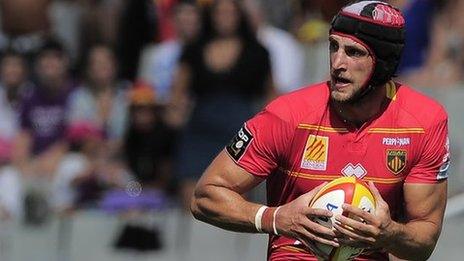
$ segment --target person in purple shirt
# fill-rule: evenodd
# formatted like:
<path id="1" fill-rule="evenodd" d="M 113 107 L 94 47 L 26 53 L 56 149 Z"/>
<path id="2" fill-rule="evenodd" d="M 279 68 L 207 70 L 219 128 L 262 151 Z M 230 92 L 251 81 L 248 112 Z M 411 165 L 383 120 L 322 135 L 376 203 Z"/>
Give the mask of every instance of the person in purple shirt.
<path id="1" fill-rule="evenodd" d="M 17 138 L 14 159 L 14 163 L 24 177 L 26 188 L 29 192 L 34 191 L 32 198 L 38 193 L 44 195 L 48 194 L 49 186 L 44 184 L 50 184 L 61 161 L 68 148 L 65 138 L 68 96 L 73 86 L 68 75 L 68 57 L 62 45 L 55 41 L 49 41 L 40 49 L 35 62 L 36 84 L 32 90 L 26 94 L 20 107 L 20 132 Z M 32 206 L 28 206 L 28 202 L 38 202 L 28 196 L 32 195 L 26 193 L 25 202 L 26 220 L 40 220 L 44 217 L 36 217 L 27 210 L 38 209 L 36 213 L 45 213 L 42 209 Z M 40 208 L 46 208 L 47 204 Z"/>

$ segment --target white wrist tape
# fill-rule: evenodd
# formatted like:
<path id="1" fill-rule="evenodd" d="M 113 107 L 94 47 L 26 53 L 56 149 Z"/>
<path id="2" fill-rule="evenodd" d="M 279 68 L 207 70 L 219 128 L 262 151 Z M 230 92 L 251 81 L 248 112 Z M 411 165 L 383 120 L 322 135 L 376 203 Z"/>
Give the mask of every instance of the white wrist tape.
<path id="1" fill-rule="evenodd" d="M 273 214 L 273 221 L 272 223 L 274 234 L 278 236 L 279 235 L 277 230 L 276 227 L 276 217 L 277 213 L 281 207 L 279 207 L 281 206 L 277 207 Z"/>
<path id="2" fill-rule="evenodd" d="M 263 232 L 262 229 L 262 222 L 261 224 L 263 214 L 264 212 L 268 207 L 266 206 L 261 206 L 256 213 L 255 218 L 255 226 L 258 232 Z"/>

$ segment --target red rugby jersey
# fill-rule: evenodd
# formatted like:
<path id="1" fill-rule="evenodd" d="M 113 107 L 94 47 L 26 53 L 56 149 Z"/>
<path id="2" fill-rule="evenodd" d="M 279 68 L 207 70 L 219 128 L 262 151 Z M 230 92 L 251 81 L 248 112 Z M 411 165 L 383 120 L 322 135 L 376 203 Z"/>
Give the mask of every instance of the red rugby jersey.
<path id="1" fill-rule="evenodd" d="M 356 176 L 366 181 L 373 181 L 384 199 L 388 202 L 393 219 L 397 219 L 400 214 L 403 197 L 402 188 L 404 183 L 435 183 L 442 179 L 446 179 L 449 162 L 449 146 L 447 124 L 447 115 L 443 107 L 435 101 L 404 85 L 392 82 L 385 85 L 388 103 L 382 112 L 358 129 L 342 121 L 329 105 L 329 87 L 327 81 L 279 97 L 253 118 L 246 122 L 227 148 L 229 154 L 239 166 L 254 175 L 266 178 L 268 205 L 279 206 L 289 202 L 325 181 L 329 181 L 341 176 Z M 292 238 L 270 236 L 269 260 L 316 260 L 307 249 Z M 388 260 L 386 253 L 376 253 L 369 256 L 361 256 L 356 260 Z"/>

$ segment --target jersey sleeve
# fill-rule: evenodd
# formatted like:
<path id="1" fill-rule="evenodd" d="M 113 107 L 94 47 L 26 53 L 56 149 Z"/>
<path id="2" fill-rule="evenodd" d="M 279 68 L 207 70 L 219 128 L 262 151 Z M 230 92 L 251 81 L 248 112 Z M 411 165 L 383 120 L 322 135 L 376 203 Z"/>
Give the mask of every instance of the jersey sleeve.
<path id="1" fill-rule="evenodd" d="M 438 118 L 439 118 L 433 126 L 426 131 L 424 139 L 422 143 L 423 149 L 417 164 L 412 168 L 405 180 L 406 183 L 435 183 L 448 178 L 448 171 L 450 163 L 450 156 L 448 132 L 448 119 L 446 113 L 443 111 Z"/>
<path id="2" fill-rule="evenodd" d="M 291 140 L 293 129 L 288 116 L 285 112 L 285 107 L 273 102 L 254 117 L 246 122 L 226 147 L 227 154 L 241 167 L 253 175 L 265 178 L 277 167 Z"/>

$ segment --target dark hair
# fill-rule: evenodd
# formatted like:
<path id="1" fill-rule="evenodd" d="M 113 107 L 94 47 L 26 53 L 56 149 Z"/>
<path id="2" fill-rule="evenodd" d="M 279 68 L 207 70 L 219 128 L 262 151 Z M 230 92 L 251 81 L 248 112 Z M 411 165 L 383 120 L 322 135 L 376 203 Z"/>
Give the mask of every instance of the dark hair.
<path id="1" fill-rule="evenodd" d="M 237 10 L 239 17 L 238 27 L 237 31 L 240 38 L 247 41 L 256 41 L 256 37 L 248 18 L 248 17 L 241 3 L 237 0 L 227 0 L 234 4 Z M 212 15 L 214 11 L 220 2 L 225 0 L 215 0 L 211 5 L 207 6 L 204 10 L 202 28 L 200 36 L 201 41 L 208 41 L 214 38 L 217 34 L 214 28 L 213 20 Z"/>
<path id="2" fill-rule="evenodd" d="M 21 53 L 11 48 L 9 48 L 1 52 L 1 57 L 0 59 L 3 60 L 4 58 L 11 57 L 17 57 L 24 60 L 25 58 L 25 56 Z"/>
<path id="3" fill-rule="evenodd" d="M 38 51 L 37 55 L 40 56 L 44 54 L 46 52 L 55 52 L 59 54 L 61 56 L 65 56 L 66 54 L 66 50 L 61 42 L 56 39 L 50 38 L 52 39 L 47 39 Z"/>
<path id="4" fill-rule="evenodd" d="M 2 64 L 3 66 L 4 61 L 8 58 L 19 59 L 22 64 L 23 68 L 27 71 L 29 70 L 29 65 L 25 56 L 21 53 L 11 48 L 9 48 L 5 50 L 0 54 L 0 64 Z"/>
<path id="5" fill-rule="evenodd" d="M 195 0 L 179 0 L 174 6 L 171 11 L 171 15 L 175 15 L 181 8 L 181 7 L 186 6 L 191 6 L 197 8 L 199 8 Z"/>

